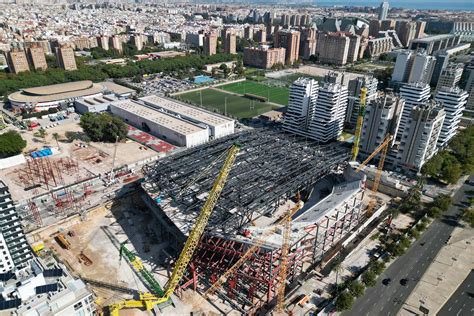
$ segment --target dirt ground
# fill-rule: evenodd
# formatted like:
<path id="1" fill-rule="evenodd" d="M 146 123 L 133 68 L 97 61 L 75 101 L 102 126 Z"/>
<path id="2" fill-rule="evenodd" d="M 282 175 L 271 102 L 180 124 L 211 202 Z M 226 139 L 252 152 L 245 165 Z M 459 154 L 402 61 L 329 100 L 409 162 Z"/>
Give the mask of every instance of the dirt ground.
<path id="1" fill-rule="evenodd" d="M 59 148 L 59 152 L 50 158 L 52 163 L 61 158 L 72 158 L 78 165 L 78 170 L 70 175 L 65 170 L 62 174 L 65 185 L 95 175 L 103 174 L 109 172 L 113 166 L 117 167 L 148 159 L 158 154 L 151 150 L 144 150 L 142 145 L 132 140 L 127 140 L 118 144 L 93 142 L 86 144 L 78 140 L 70 141 L 66 138 L 66 132 L 83 132 L 77 120 L 69 120 L 56 126 L 46 129 L 47 135 L 44 141 L 34 136 L 35 131 L 21 131 L 21 135 L 27 142 L 27 146 L 25 152 L 41 149 L 45 146 L 50 146 L 54 148 Z M 0 177 L 9 187 L 11 193 L 14 200 L 23 200 L 48 191 L 47 186 L 43 184 L 39 189 L 26 191 L 23 189 L 29 185 L 19 176 L 23 173 L 28 176 L 27 164 L 22 164 L 17 166 L 0 170 Z M 59 137 L 58 142 L 52 137 L 56 132 Z M 116 148 L 116 158 L 113 164 L 113 159 Z"/>
<path id="2" fill-rule="evenodd" d="M 137 254 L 148 270 L 152 272 L 163 288 L 171 272 L 159 265 L 163 258 L 162 250 L 168 243 L 155 239 L 158 234 L 154 233 L 155 219 L 146 208 L 140 198 L 139 194 L 133 194 L 89 213 L 82 221 L 77 218 L 70 222 L 66 222 L 39 232 L 33 232 L 29 237 L 35 240 L 43 240 L 45 247 L 53 252 L 59 259 L 65 263 L 75 276 L 98 281 L 139 292 L 147 291 L 145 286 L 129 264 L 124 258 L 120 260 L 119 249 L 121 243 L 125 243 L 127 248 Z M 182 300 L 176 296 L 172 297 L 175 307 L 167 307 L 162 311 L 162 315 L 189 315 L 192 310 L 204 310 L 209 314 L 220 314 L 209 303 L 198 296 L 190 289 L 183 293 Z M 126 299 L 131 299 L 132 295 L 95 285 L 89 284 L 89 288 L 96 294 L 98 307 L 103 308 L 111 303 Z M 54 237 L 59 231 L 63 232 L 71 245 L 69 250 L 63 249 L 56 241 Z M 137 310 L 124 310 L 120 315 L 143 315 L 148 313 Z M 86 265 L 84 261 L 78 260 L 81 253 L 91 260 L 92 264 Z M 68 235 L 70 231 L 74 233 L 72 237 Z"/>

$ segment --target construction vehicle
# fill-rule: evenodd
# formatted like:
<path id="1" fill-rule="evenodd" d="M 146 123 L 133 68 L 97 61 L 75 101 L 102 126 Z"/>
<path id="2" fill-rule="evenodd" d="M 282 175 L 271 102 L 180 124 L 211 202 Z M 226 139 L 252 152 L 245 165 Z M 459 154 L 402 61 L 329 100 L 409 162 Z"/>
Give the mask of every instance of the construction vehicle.
<path id="1" fill-rule="evenodd" d="M 69 250 L 71 247 L 71 246 L 70 242 L 69 242 L 64 234 L 60 232 L 55 237 L 55 239 L 60 246 L 65 249 Z"/>
<path id="2" fill-rule="evenodd" d="M 365 113 L 366 101 L 367 88 L 363 87 L 362 86 L 360 93 L 360 104 L 355 131 L 354 138 L 354 142 L 352 150 L 352 161 L 356 161 L 358 155 L 359 149 L 360 138 L 361 134 L 363 121 Z"/>
<path id="3" fill-rule="evenodd" d="M 159 305 L 168 301 L 181 280 L 184 274 L 207 224 L 210 216 L 219 198 L 240 148 L 240 144 L 234 144 L 228 151 L 223 165 L 201 210 L 192 230 L 191 230 L 181 253 L 174 267 L 171 277 L 166 285 L 164 293 L 159 286 L 158 281 L 152 289 L 155 293 L 141 293 L 138 300 L 125 300 L 109 305 L 109 311 L 112 316 L 118 316 L 120 310 L 124 308 L 143 308 L 150 311 L 155 305 Z M 122 252 L 132 263 L 135 267 L 141 271 L 147 271 L 143 267 L 142 262 L 132 252 L 127 252 L 125 247 L 121 247 Z"/>

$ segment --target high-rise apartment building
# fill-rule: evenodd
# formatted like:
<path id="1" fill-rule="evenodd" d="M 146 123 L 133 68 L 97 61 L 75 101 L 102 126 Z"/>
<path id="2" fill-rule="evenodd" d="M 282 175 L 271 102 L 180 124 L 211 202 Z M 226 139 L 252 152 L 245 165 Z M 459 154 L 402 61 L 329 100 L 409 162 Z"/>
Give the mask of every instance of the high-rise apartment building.
<path id="1" fill-rule="evenodd" d="M 424 83 L 430 83 L 434 68 L 436 60 L 436 58 L 425 53 L 415 53 L 410 73 L 408 77 L 408 83 L 417 83 L 415 82 Z"/>
<path id="2" fill-rule="evenodd" d="M 141 34 L 135 34 L 130 36 L 130 40 L 131 44 L 135 46 L 138 52 L 139 51 L 143 50 L 143 43 L 144 45 L 143 39 Z"/>
<path id="3" fill-rule="evenodd" d="M 300 47 L 300 32 L 292 30 L 279 30 L 275 35 L 274 46 L 277 48 L 285 48 L 285 58 L 286 64 L 292 65 L 298 59 Z"/>
<path id="4" fill-rule="evenodd" d="M 283 14 L 281 17 L 281 25 L 284 26 L 288 26 L 289 24 L 289 22 L 290 18 L 288 14 Z"/>
<path id="5" fill-rule="evenodd" d="M 434 54 L 436 60 L 430 84 L 431 86 L 436 87 L 440 78 L 442 72 L 444 68 L 448 66 L 449 62 L 450 54 L 446 52 L 439 52 Z"/>
<path id="6" fill-rule="evenodd" d="M 320 63 L 332 64 L 337 65 L 346 65 L 349 51 L 350 42 L 350 38 L 343 33 L 339 32 L 335 32 L 333 33 L 319 33 L 317 39 L 318 43 L 316 48 L 316 52 Z"/>
<path id="7" fill-rule="evenodd" d="M 436 64 L 436 58 L 427 54 L 426 52 L 420 51 L 415 53 L 410 51 L 405 51 L 398 54 L 392 76 L 392 81 L 398 83 L 430 83 Z"/>
<path id="8" fill-rule="evenodd" d="M 267 34 L 266 33 L 266 28 L 262 28 L 264 27 L 260 28 L 255 32 L 254 33 L 254 39 L 257 43 L 264 44 L 266 43 Z"/>
<path id="9" fill-rule="evenodd" d="M 4 273 L 12 270 L 16 268 L 23 268 L 33 257 L 28 243 L 21 227 L 20 218 L 17 213 L 8 188 L 0 179 L 0 263 L 0 273 Z"/>
<path id="10" fill-rule="evenodd" d="M 452 89 L 458 86 L 458 82 L 459 84 L 464 69 L 463 64 L 457 63 L 449 63 L 441 72 L 441 73 L 437 82 L 436 91 L 438 91 L 442 88 L 447 88 Z"/>
<path id="11" fill-rule="evenodd" d="M 98 44 L 99 47 L 105 50 L 109 50 L 109 37 L 107 36 L 97 36 L 97 40 Z"/>
<path id="12" fill-rule="evenodd" d="M 315 55 L 316 51 L 316 45 L 317 41 L 316 39 L 317 33 L 315 28 L 304 28 L 301 30 L 300 49 L 300 53 L 299 51 L 300 56 L 304 59 L 309 59 L 310 56 Z"/>
<path id="13" fill-rule="evenodd" d="M 375 149 L 382 144 L 387 135 L 391 135 L 394 137 L 393 142 L 395 141 L 395 136 L 397 135 L 400 118 L 404 105 L 404 100 L 396 96 L 392 92 L 377 96 L 374 100 L 369 101 L 366 107 L 360 138 L 359 151 L 362 156 L 366 157 L 373 153 Z"/>
<path id="14" fill-rule="evenodd" d="M 224 48 L 224 52 L 227 54 L 236 54 L 236 34 L 234 30 L 235 29 L 226 29 L 223 33 Z"/>
<path id="15" fill-rule="evenodd" d="M 77 70 L 77 66 L 76 64 L 74 52 L 72 48 L 68 47 L 60 47 L 56 48 L 56 56 L 58 64 L 59 67 L 62 68 L 67 71 L 76 70 Z"/>
<path id="16" fill-rule="evenodd" d="M 204 37 L 204 45 L 203 49 L 204 55 L 208 56 L 215 55 L 217 51 L 217 34 L 213 32 L 208 32 L 210 33 L 206 33 Z"/>
<path id="17" fill-rule="evenodd" d="M 311 133 L 310 129 L 310 125 L 314 117 L 318 95 L 318 91 L 319 87 L 318 82 L 310 78 L 300 78 L 293 82 L 290 88 L 290 93 L 287 112 L 285 114 L 283 124 L 284 130 L 300 135 L 308 136 L 309 137 Z"/>
<path id="18" fill-rule="evenodd" d="M 244 38 L 246 39 L 253 40 L 254 34 L 254 27 L 250 25 L 244 28 Z"/>
<path id="19" fill-rule="evenodd" d="M 47 64 L 44 51 L 42 47 L 38 46 L 34 46 L 36 47 L 32 47 L 28 48 L 27 52 L 27 56 L 31 66 L 36 70 L 40 70 L 39 69 L 43 70 L 47 69 Z"/>
<path id="20" fill-rule="evenodd" d="M 410 21 L 397 21 L 396 30 L 398 36 L 401 42 L 404 47 L 408 47 L 413 39 L 415 39 L 417 28 L 417 26 L 416 22 Z"/>
<path id="21" fill-rule="evenodd" d="M 347 62 L 351 63 L 355 63 L 358 59 L 360 47 L 361 37 L 358 35 L 347 34 L 350 40 L 349 43 Z"/>
<path id="22" fill-rule="evenodd" d="M 379 32 L 381 31 L 381 22 L 380 20 L 372 19 L 369 23 L 369 35 L 373 37 L 377 37 Z"/>
<path id="23" fill-rule="evenodd" d="M 378 19 L 381 20 L 386 20 L 388 16 L 389 7 L 389 3 L 386 1 L 385 1 L 380 4 L 380 5 L 378 13 Z"/>
<path id="24" fill-rule="evenodd" d="M 249 66 L 266 69 L 272 68 L 271 67 L 276 64 L 285 64 L 285 48 L 270 48 L 267 46 L 263 45 L 259 47 L 250 47 L 244 49 L 243 61 L 244 65 Z"/>
<path id="25" fill-rule="evenodd" d="M 408 122 L 411 116 L 411 112 L 414 107 L 423 107 L 428 101 L 430 97 L 430 88 L 429 84 L 415 83 L 403 85 L 400 89 L 400 98 L 404 99 L 405 103 L 400 122 L 400 131 L 398 134 L 399 137 L 404 131 L 404 129 L 408 127 Z"/>
<path id="26" fill-rule="evenodd" d="M 113 49 L 121 53 L 123 50 L 123 45 L 122 47 L 123 41 L 123 40 L 120 36 L 116 35 L 115 35 L 110 38 L 110 47 L 111 45 Z"/>
<path id="27" fill-rule="evenodd" d="M 345 123 L 351 126 L 355 126 L 359 115 L 360 105 L 361 89 L 366 87 L 366 105 L 377 97 L 377 88 L 378 80 L 371 75 L 366 75 L 349 80 L 348 87 L 348 101 L 347 110 L 345 116 Z"/>
<path id="28" fill-rule="evenodd" d="M 427 102 L 420 106 L 415 106 L 411 111 L 407 123 L 406 128 L 400 130 L 398 134 L 401 134 L 397 152 L 396 154 L 398 166 L 405 170 L 409 170 L 416 173 L 420 171 L 423 165 L 437 153 L 437 143 L 443 124 L 445 113 L 442 107 L 437 102 Z"/>
<path id="29" fill-rule="evenodd" d="M 344 119 L 346 111 L 348 94 L 347 87 L 340 84 L 324 82 L 319 89 L 318 96 L 314 113 L 314 117 L 310 124 L 310 135 L 309 137 L 319 142 L 325 143 L 336 139 L 341 135 L 344 123 Z"/>
<path id="30" fill-rule="evenodd" d="M 14 49 L 7 53 L 7 63 L 9 68 L 9 72 L 17 74 L 21 72 L 30 71 L 28 61 L 24 50 L 16 49 Z"/>
<path id="31" fill-rule="evenodd" d="M 456 87 L 441 87 L 436 93 L 434 100 L 440 103 L 442 106 L 446 115 L 443 124 L 440 135 L 438 139 L 438 147 L 443 148 L 447 146 L 449 141 L 456 135 L 466 103 L 467 103 L 468 93 Z"/>

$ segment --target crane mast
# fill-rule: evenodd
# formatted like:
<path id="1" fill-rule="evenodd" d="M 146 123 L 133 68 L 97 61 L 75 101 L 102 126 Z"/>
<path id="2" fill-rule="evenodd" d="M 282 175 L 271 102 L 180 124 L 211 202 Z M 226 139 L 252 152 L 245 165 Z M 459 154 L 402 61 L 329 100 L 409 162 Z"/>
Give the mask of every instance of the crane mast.
<path id="1" fill-rule="evenodd" d="M 358 155 L 359 149 L 359 145 L 362 127 L 364 115 L 365 115 L 366 99 L 367 89 L 366 87 L 362 87 L 360 93 L 360 105 L 357 120 L 354 137 L 354 142 L 352 150 L 352 161 L 356 161 Z"/>
<path id="2" fill-rule="evenodd" d="M 115 303 L 109 306 L 109 311 L 112 316 L 118 316 L 119 309 L 137 307 L 149 310 L 155 306 L 167 302 L 178 285 L 184 274 L 202 235 L 208 223 L 209 218 L 219 198 L 235 160 L 236 156 L 240 149 L 240 145 L 234 144 L 229 150 L 223 165 L 210 191 L 206 201 L 202 208 L 194 226 L 189 235 L 173 270 L 172 275 L 167 284 L 164 293 L 158 283 L 153 277 L 143 266 L 141 260 L 137 257 L 124 246 L 120 247 L 120 253 L 126 256 L 135 268 L 142 274 L 146 274 L 145 278 L 151 286 L 155 293 L 141 293 L 139 300 L 126 300 Z"/>

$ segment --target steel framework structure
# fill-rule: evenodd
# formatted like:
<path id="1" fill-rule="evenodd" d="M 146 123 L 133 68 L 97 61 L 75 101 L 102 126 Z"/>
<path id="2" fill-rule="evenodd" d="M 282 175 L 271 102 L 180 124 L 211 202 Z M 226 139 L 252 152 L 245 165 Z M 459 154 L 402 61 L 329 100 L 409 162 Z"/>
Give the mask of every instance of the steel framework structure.
<path id="1" fill-rule="evenodd" d="M 222 164 L 211 165 L 214 159 L 234 143 L 242 144 L 242 149 L 237 157 L 224 189 L 207 226 L 207 230 L 218 236 L 231 236 L 236 234 L 244 225 L 261 216 L 272 214 L 280 204 L 293 196 L 298 192 L 310 187 L 320 179 L 345 162 L 350 159 L 350 149 L 340 144 L 320 145 L 301 137 L 264 129 L 237 133 L 171 156 L 144 167 L 145 177 L 143 187 L 150 197 L 161 202 L 156 204 L 179 229 L 184 235 L 188 234 L 195 221 L 213 182 L 212 177 L 205 177 L 193 182 L 186 192 L 179 195 L 183 188 L 188 186 L 189 180 L 210 168 L 215 170 L 208 172 L 215 175 Z"/>
<path id="2" fill-rule="evenodd" d="M 205 291 L 253 245 L 251 240 L 243 241 L 237 237 L 246 226 L 263 216 L 272 217 L 278 207 L 297 193 L 311 188 L 315 183 L 350 159 L 350 148 L 340 144 L 320 145 L 301 137 L 264 129 L 240 132 L 171 156 L 144 167 L 145 179 L 142 185 L 147 195 L 145 200 L 164 227 L 176 240 L 183 241 L 193 225 L 212 185 L 213 177 L 198 177 L 204 173 L 215 174 L 221 165 L 211 163 L 234 143 L 240 143 L 242 148 L 236 159 L 226 185 L 211 217 L 205 233 L 199 243 L 185 276 L 180 285 L 180 289 L 191 287 Z M 235 309 L 243 313 L 253 313 L 273 303 L 280 283 L 279 279 L 281 248 L 266 244 L 261 246 L 223 285 L 215 294 L 226 301 Z M 292 237 L 288 257 L 287 281 L 293 282 L 307 267 L 317 265 L 361 220 L 361 204 L 363 193 L 361 189 L 360 195 L 349 204 L 328 214 L 314 223 L 296 228 L 305 233 Z M 183 244 L 177 244 L 178 249 Z"/>

